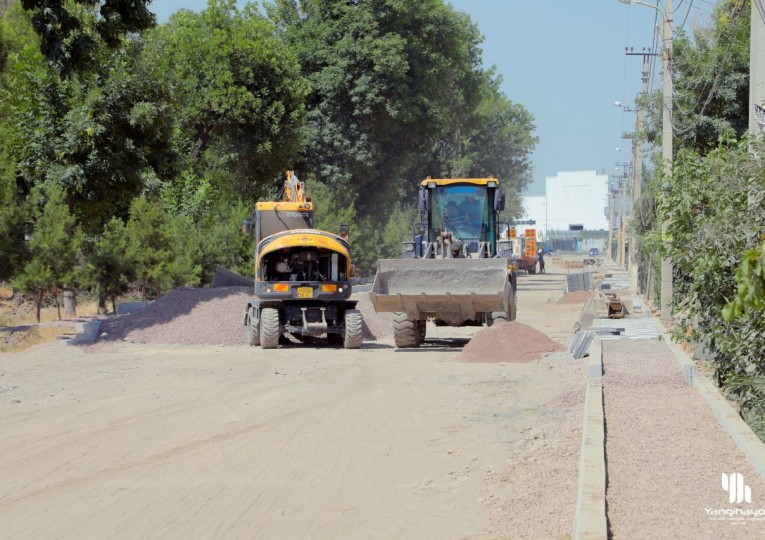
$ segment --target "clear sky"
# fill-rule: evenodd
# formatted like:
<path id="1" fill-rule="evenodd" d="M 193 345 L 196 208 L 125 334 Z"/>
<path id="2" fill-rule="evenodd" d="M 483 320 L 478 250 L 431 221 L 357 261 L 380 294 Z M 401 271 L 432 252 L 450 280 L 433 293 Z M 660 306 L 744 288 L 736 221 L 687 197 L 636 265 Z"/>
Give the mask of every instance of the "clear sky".
<path id="1" fill-rule="evenodd" d="M 555 175 L 558 171 L 595 170 L 599 173 L 618 174 L 617 164 L 631 160 L 630 140 L 621 140 L 622 132 L 634 130 L 635 115 L 613 105 L 614 100 L 631 106 L 640 88 L 641 56 L 625 56 L 625 47 L 632 47 L 636 52 L 652 45 L 656 10 L 646 6 L 622 4 L 617 0 L 447 0 L 457 10 L 469 14 L 484 36 L 483 49 L 484 67 L 496 65 L 504 80 L 502 89 L 511 100 L 524 106 L 534 115 L 539 143 L 532 157 L 534 182 L 528 194 L 542 194 L 545 177 Z M 715 3 L 711 0 L 674 0 L 675 28 L 685 22 L 686 29 L 703 22 Z M 206 6 L 206 0 L 154 0 L 150 7 L 157 14 L 159 22 L 165 22 L 171 13 L 180 8 L 199 10 Z M 652 85 L 661 86 L 660 57 Z M 616 152 L 617 146 L 627 152 Z"/>

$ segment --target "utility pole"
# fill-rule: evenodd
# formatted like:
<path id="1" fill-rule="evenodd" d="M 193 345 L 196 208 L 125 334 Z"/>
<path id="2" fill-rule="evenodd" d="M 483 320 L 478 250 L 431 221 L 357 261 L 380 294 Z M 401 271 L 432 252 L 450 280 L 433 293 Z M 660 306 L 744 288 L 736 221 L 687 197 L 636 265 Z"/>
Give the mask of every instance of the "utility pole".
<path id="1" fill-rule="evenodd" d="M 662 158 L 667 183 L 671 183 L 673 155 L 672 113 L 673 99 L 671 64 L 672 58 L 672 18 L 673 9 L 671 0 L 665 0 L 663 28 L 663 88 L 662 107 L 663 111 L 662 118 Z M 673 276 L 673 266 L 670 258 L 664 257 L 661 262 L 661 319 L 666 323 L 672 323 Z M 662 241 L 667 242 L 669 221 L 665 220 L 662 224 Z"/>
<path id="2" fill-rule="evenodd" d="M 750 56 L 750 81 L 749 104 L 749 129 L 750 137 L 760 136 L 765 128 L 765 66 L 762 65 L 765 61 L 765 2 L 761 0 L 751 0 Z"/>
<path id="3" fill-rule="evenodd" d="M 617 262 L 621 265 L 626 265 L 625 250 L 625 243 L 626 239 L 625 234 L 628 206 L 628 183 L 630 167 L 630 162 L 616 163 L 622 170 L 622 175 L 619 182 L 619 213 L 618 226 L 619 230 L 618 243 L 618 253 Z"/>
<path id="4" fill-rule="evenodd" d="M 641 134 L 643 129 L 644 113 L 642 108 L 638 107 L 635 109 L 636 117 L 635 132 L 632 137 L 633 162 L 632 187 L 633 208 L 631 220 L 629 247 L 629 262 L 628 266 L 630 277 L 630 289 L 639 293 L 637 235 L 637 226 L 639 215 L 639 207 L 642 190 L 642 145 Z M 635 56 L 639 55 L 643 57 L 643 62 L 641 76 L 641 95 L 647 96 L 649 80 L 650 57 L 655 55 L 650 48 L 643 48 L 642 53 L 634 53 L 631 48 L 626 51 L 627 56 Z"/>
<path id="5" fill-rule="evenodd" d="M 672 18 L 673 9 L 671 0 L 665 0 L 663 10 L 656 5 L 651 4 L 638 0 L 618 0 L 625 4 L 639 4 L 655 9 L 660 13 L 663 19 L 663 85 L 662 108 L 662 158 L 666 182 L 671 183 L 673 154 L 672 112 L 673 98 L 671 65 L 672 59 Z M 672 322 L 673 272 L 671 259 L 664 257 L 661 262 L 661 320 L 667 324 Z M 668 238 L 668 219 L 662 223 L 662 241 L 666 242 Z M 757 2 L 761 4 L 760 0 L 753 0 Z"/>
<path id="6" fill-rule="evenodd" d="M 614 232 L 616 228 L 616 223 L 617 211 L 615 207 L 616 202 L 617 188 L 619 180 L 620 178 L 609 174 L 608 181 L 608 186 L 609 202 L 608 206 L 609 210 L 609 230 L 607 250 L 607 259 L 614 261 L 615 259 L 613 247 L 614 241 Z"/>

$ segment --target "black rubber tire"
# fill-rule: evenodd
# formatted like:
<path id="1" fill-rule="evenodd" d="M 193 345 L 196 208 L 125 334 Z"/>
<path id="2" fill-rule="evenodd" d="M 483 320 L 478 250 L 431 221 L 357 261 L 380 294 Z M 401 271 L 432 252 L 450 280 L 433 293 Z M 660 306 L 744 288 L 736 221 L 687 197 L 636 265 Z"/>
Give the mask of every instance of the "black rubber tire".
<path id="1" fill-rule="evenodd" d="M 281 329 L 279 321 L 279 313 L 277 309 L 271 308 L 265 308 L 261 310 L 260 331 L 261 347 L 264 349 L 273 349 L 277 348 L 281 334 Z"/>
<path id="2" fill-rule="evenodd" d="M 350 309 L 345 311 L 345 327 L 344 348 L 349 349 L 358 349 L 361 347 L 363 339 L 363 329 L 361 312 L 355 309 Z"/>
<path id="3" fill-rule="evenodd" d="M 250 346 L 256 346 L 260 345 L 260 328 L 259 321 L 255 320 L 252 316 L 254 310 L 250 310 L 246 318 L 246 343 Z"/>
<path id="4" fill-rule="evenodd" d="M 411 320 L 407 318 L 407 314 L 396 312 L 393 317 L 394 327 L 394 339 L 395 343 L 398 348 L 414 348 L 419 347 L 421 341 L 418 326 L 419 321 Z"/>
<path id="5" fill-rule="evenodd" d="M 516 320 L 517 310 L 517 300 L 514 288 L 509 299 L 509 306 L 507 320 L 512 321 Z"/>

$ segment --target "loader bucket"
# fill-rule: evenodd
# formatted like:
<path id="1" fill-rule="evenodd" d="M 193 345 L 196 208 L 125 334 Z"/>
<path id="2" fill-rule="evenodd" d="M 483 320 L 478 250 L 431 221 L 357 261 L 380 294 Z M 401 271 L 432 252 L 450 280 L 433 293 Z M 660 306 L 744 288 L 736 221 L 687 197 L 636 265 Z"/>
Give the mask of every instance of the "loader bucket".
<path id="1" fill-rule="evenodd" d="M 457 258 L 453 259 L 382 259 L 378 261 L 378 268 L 369 298 L 377 312 L 405 312 L 410 320 L 419 320 L 431 317 L 443 320 L 453 326 L 459 326 L 461 322 L 479 319 L 481 314 L 496 312 L 507 312 L 511 292 L 508 280 L 508 260 L 496 258 L 479 259 Z"/>

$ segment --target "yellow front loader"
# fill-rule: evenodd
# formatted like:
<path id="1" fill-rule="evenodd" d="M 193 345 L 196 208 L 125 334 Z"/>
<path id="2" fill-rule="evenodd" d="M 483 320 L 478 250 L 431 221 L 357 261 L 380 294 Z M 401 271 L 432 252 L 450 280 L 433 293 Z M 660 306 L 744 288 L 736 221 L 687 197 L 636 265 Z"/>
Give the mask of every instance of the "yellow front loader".
<path id="1" fill-rule="evenodd" d="M 510 260 L 511 252 L 509 240 L 501 240 L 498 216 L 504 207 L 504 195 L 495 177 L 471 179 L 425 179 L 421 184 L 419 202 L 419 217 L 412 240 L 404 242 L 401 259 L 380 259 L 369 299 L 377 312 L 394 312 L 394 339 L 397 347 L 418 347 L 426 337 L 426 321 L 431 320 L 438 326 L 468 326 L 489 325 L 498 320 L 514 320 L 516 311 L 516 276 Z"/>

